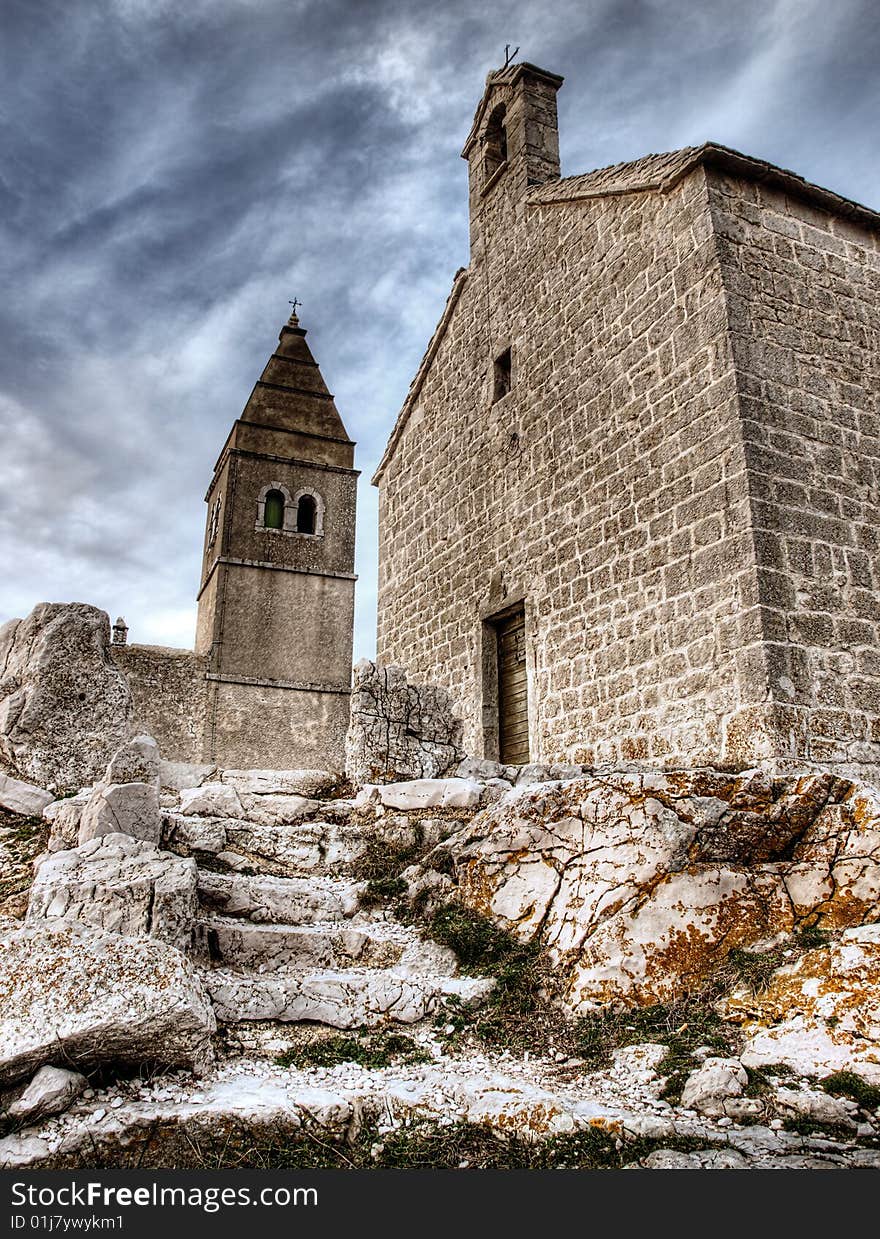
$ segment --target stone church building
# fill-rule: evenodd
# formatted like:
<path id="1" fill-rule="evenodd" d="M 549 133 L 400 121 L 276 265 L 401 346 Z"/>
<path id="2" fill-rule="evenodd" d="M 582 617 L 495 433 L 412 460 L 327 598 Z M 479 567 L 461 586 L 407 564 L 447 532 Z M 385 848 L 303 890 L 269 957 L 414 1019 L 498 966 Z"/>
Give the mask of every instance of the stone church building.
<path id="1" fill-rule="evenodd" d="M 357 471 L 353 467 L 354 449 L 294 312 L 281 331 L 278 344 L 220 452 L 206 497 L 207 514 L 199 594 L 195 651 L 114 643 L 113 656 L 128 677 L 138 721 L 154 735 L 165 758 L 235 767 L 342 768 L 350 702 L 355 579 L 354 562 Z"/>
<path id="2" fill-rule="evenodd" d="M 539 761 L 751 764 L 758 761 L 820 761 L 867 773 L 880 771 L 880 216 L 792 174 L 712 143 L 560 179 L 556 98 L 562 79 L 527 63 L 491 73 L 463 151 L 469 170 L 471 264 L 459 273 L 373 480 L 380 490 L 379 657 L 451 690 L 463 710 L 467 751 L 511 762 Z"/>

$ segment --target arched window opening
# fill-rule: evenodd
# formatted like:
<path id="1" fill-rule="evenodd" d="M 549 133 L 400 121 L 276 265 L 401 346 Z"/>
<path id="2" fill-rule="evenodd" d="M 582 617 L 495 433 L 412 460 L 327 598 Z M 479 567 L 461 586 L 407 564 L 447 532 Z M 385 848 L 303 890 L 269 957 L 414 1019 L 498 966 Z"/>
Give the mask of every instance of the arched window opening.
<path id="1" fill-rule="evenodd" d="M 317 506 L 315 498 L 308 494 L 303 494 L 299 499 L 297 507 L 297 521 L 296 528 L 298 533 L 311 534 L 316 534 L 316 526 Z"/>
<path id="2" fill-rule="evenodd" d="M 283 530 L 284 522 L 285 498 L 281 491 L 274 489 L 267 492 L 265 497 L 264 518 L 263 524 L 265 528 Z"/>
<path id="3" fill-rule="evenodd" d="M 499 104 L 490 115 L 484 134 L 484 166 L 486 179 L 490 178 L 508 158 L 507 139 L 505 120 L 506 110 L 504 104 Z"/>

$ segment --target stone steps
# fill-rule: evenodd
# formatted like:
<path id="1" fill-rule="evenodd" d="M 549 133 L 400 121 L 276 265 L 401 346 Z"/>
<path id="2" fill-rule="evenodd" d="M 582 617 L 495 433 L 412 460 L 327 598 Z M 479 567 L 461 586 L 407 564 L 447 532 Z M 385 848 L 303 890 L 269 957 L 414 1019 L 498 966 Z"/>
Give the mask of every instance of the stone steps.
<path id="1" fill-rule="evenodd" d="M 221 873 L 198 868 L 198 892 L 200 903 L 206 910 L 253 921 L 292 925 L 348 919 L 357 912 L 362 885 L 354 881 L 327 877 L 271 877 Z"/>
<path id="2" fill-rule="evenodd" d="M 457 963 L 452 953 L 434 943 L 424 941 L 417 933 L 398 923 L 387 920 L 337 920 L 304 924 L 255 923 L 235 917 L 211 916 L 202 918 L 196 925 L 196 955 L 213 965 L 256 970 L 263 972 L 294 967 L 316 967 L 345 968 L 354 965 L 373 968 L 396 967 L 406 969 L 428 968 L 440 974 L 454 974 Z"/>
<path id="3" fill-rule="evenodd" d="M 202 972 L 219 1020 L 229 1022 L 272 1020 L 284 1022 L 315 1022 L 341 1029 L 364 1027 L 372 1028 L 391 1022 L 412 1024 L 434 1013 L 444 997 L 453 997 L 465 1004 L 477 1001 L 491 989 L 493 981 L 482 978 L 456 977 L 421 974 L 412 975 L 393 968 L 363 968 L 302 970 L 288 969 L 262 972 L 216 968 Z"/>
<path id="4" fill-rule="evenodd" d="M 476 1002 L 493 987 L 490 979 L 457 977 L 457 961 L 452 952 L 384 912 L 359 907 L 365 884 L 333 875 L 358 858 L 377 829 L 388 837 L 389 846 L 423 838 L 427 828 L 440 831 L 443 822 L 415 825 L 388 812 L 382 805 L 366 825 L 351 815 L 351 805 L 310 802 L 298 820 L 268 822 L 269 812 L 289 808 L 281 797 L 255 797 L 251 804 L 243 793 L 236 816 L 166 812 L 166 838 L 202 858 L 198 870 L 199 915 L 195 926 L 195 957 L 220 1021 L 230 1023 L 248 1021 L 313 1022 L 341 1029 L 380 1026 L 390 1022 L 410 1025 L 435 1013 L 447 996 L 465 1004 Z M 235 871 L 239 855 L 254 869 L 267 861 L 290 876 Z M 217 788 L 205 792 L 205 805 L 219 808 L 225 797 Z"/>

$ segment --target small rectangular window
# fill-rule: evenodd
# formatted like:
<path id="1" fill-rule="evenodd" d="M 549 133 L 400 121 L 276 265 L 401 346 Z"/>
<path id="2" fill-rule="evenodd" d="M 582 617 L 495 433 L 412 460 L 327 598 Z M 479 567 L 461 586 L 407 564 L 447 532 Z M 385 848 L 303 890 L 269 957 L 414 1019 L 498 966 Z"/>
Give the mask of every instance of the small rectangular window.
<path id="1" fill-rule="evenodd" d="M 512 376 L 512 360 L 511 349 L 508 348 L 496 358 L 494 365 L 494 387 L 493 402 L 497 401 L 503 397 L 511 390 Z"/>

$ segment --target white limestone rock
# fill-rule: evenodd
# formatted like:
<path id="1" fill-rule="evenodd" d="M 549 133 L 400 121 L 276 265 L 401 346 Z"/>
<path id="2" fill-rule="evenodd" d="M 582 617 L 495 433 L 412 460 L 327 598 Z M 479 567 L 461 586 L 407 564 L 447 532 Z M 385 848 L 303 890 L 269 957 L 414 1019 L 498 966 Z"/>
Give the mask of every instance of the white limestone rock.
<path id="1" fill-rule="evenodd" d="M 670 1051 L 663 1043 L 640 1043 L 618 1048 L 612 1052 L 612 1071 L 615 1075 L 642 1085 L 651 1083 L 659 1079 L 658 1070 L 660 1064 Z"/>
<path id="2" fill-rule="evenodd" d="M 231 1022 L 272 1019 L 287 1022 L 312 1021 L 343 1029 L 380 1026 L 390 1021 L 407 1024 L 414 1023 L 433 1013 L 444 996 L 452 996 L 464 1006 L 479 1000 L 489 992 L 494 982 L 485 978 L 406 975 L 398 969 L 350 969 L 346 970 L 246 972 L 215 968 L 204 974 L 218 1018 Z"/>
<path id="3" fill-rule="evenodd" d="M 80 816 L 78 842 L 82 844 L 109 834 L 124 834 L 145 842 L 158 843 L 161 837 L 162 820 L 157 781 L 148 782 L 131 782 L 116 784 L 99 784 L 92 793 Z"/>
<path id="4" fill-rule="evenodd" d="M 90 787 L 81 790 L 74 796 L 52 801 L 43 811 L 42 817 L 49 822 L 51 827 L 48 843 L 48 851 L 58 851 L 76 847 L 79 840 L 79 829 L 82 814 L 92 795 L 94 788 Z"/>
<path id="5" fill-rule="evenodd" d="M 457 778 L 470 779 L 482 782 L 488 782 L 492 780 L 506 780 L 505 772 L 507 768 L 499 762 L 487 759 L 466 757 L 458 766 L 454 773 Z"/>
<path id="6" fill-rule="evenodd" d="M 701 1066 L 689 1075 L 682 1090 L 681 1103 L 683 1108 L 696 1110 L 704 1114 L 717 1117 L 728 1113 L 725 1107 L 728 1100 L 741 1098 L 745 1087 L 748 1083 L 748 1075 L 739 1060 L 716 1057 L 705 1058 Z"/>
<path id="7" fill-rule="evenodd" d="M 40 1068 L 7 1112 L 10 1118 L 30 1122 L 63 1112 L 69 1108 L 88 1086 L 88 1080 L 80 1073 L 64 1068 L 46 1065 Z"/>
<path id="8" fill-rule="evenodd" d="M 311 872 L 332 871 L 357 859 L 365 851 L 366 839 L 361 827 L 347 823 L 317 821 L 279 824 L 268 826 L 250 822 L 226 821 L 224 827 L 228 845 L 258 857 L 281 861 L 297 869 Z"/>
<path id="9" fill-rule="evenodd" d="M 28 816 L 39 816 L 54 799 L 52 794 L 39 787 L 7 775 L 0 771 L 0 806 L 13 813 Z"/>
<path id="10" fill-rule="evenodd" d="M 199 787 L 217 773 L 217 767 L 212 764 L 171 761 L 159 758 L 159 772 L 160 788 L 179 792 L 184 789 Z"/>
<path id="11" fill-rule="evenodd" d="M 163 843 L 174 850 L 182 848 L 188 853 L 201 853 L 215 856 L 227 847 L 227 832 L 222 821 L 188 817 L 177 814 L 166 814 L 164 818 Z"/>
<path id="12" fill-rule="evenodd" d="M 26 921 L 36 925 L 62 916 L 115 934 L 151 936 L 185 950 L 189 947 L 197 906 L 197 873 L 195 862 L 160 850 L 155 845 L 122 834 L 110 834 L 91 840 L 75 849 L 51 853 L 37 869 L 30 895 Z"/>
<path id="13" fill-rule="evenodd" d="M 530 763 L 519 768 L 515 781 L 516 786 L 525 786 L 537 783 L 548 781 L 550 776 L 547 769 L 544 765 L 537 763 Z"/>
<path id="14" fill-rule="evenodd" d="M 778 969 L 758 996 L 740 989 L 724 1002 L 724 1017 L 741 1023 L 748 1038 L 740 1059 L 747 1067 L 760 1067 L 782 1062 L 790 1066 L 799 1075 L 820 1078 L 839 1071 L 851 1071 L 880 1086 L 880 923 L 846 929 L 837 943 L 804 953 L 794 964 Z"/>
<path id="15" fill-rule="evenodd" d="M 472 809 L 478 806 L 483 789 L 480 784 L 470 779 L 447 778 L 443 779 L 423 779 L 377 785 L 365 785 L 358 794 L 355 803 L 361 805 L 376 802 L 390 808 L 405 810 L 440 808 Z"/>
<path id="16" fill-rule="evenodd" d="M 9 1085 L 60 1059 L 83 1069 L 102 1064 L 147 1065 L 203 1071 L 212 1060 L 211 1036 L 217 1026 L 207 993 L 189 961 L 173 947 L 154 938 L 127 938 L 66 920 L 30 922 L 0 940 L 0 1084 Z"/>
<path id="17" fill-rule="evenodd" d="M 280 771 L 276 770 L 245 770 L 231 769 L 223 771 L 221 778 L 223 783 L 232 787 L 240 794 L 266 795 L 271 794 L 296 795 L 312 799 L 328 795 L 338 783 L 339 776 L 329 771 L 305 769 Z"/>
<path id="18" fill-rule="evenodd" d="M 247 917 L 256 922 L 291 924 L 336 920 L 353 916 L 358 908 L 361 886 L 355 882 L 324 877 L 293 878 L 255 877 L 217 873 L 202 869 L 198 873 L 198 889 L 202 903 L 207 907 L 222 914 Z"/>
<path id="19" fill-rule="evenodd" d="M 446 690 L 435 686 L 409 684 L 404 668 L 393 666 L 382 667 L 363 659 L 354 668 L 350 724 L 346 739 L 346 774 L 356 784 L 397 781 L 415 778 L 435 778 L 451 775 L 464 757 L 462 746 L 462 723 Z"/>
<path id="20" fill-rule="evenodd" d="M 822 1090 L 806 1089 L 778 1088 L 775 1093 L 775 1103 L 783 1112 L 821 1124 L 849 1127 L 855 1129 L 857 1125 L 852 1113 L 858 1112 L 858 1103 L 847 1099 L 832 1096 Z"/>
<path id="21" fill-rule="evenodd" d="M 609 1002 L 638 1005 L 666 1001 L 713 971 L 734 947 L 748 948 L 790 934 L 800 918 L 820 916 L 830 927 L 877 919 L 880 909 L 880 801 L 863 788 L 836 781 L 829 772 L 815 772 L 775 782 L 760 769 L 734 775 L 707 769 L 665 772 L 607 771 L 572 780 L 518 786 L 456 830 L 443 847 L 444 873 L 451 862 L 457 897 L 525 941 L 538 935 L 567 976 L 567 1003 L 582 1012 Z M 362 803 L 397 802 L 393 785 L 363 788 Z"/>
<path id="22" fill-rule="evenodd" d="M 62 789 L 79 788 L 93 781 L 126 736 L 132 711 L 131 696 L 126 678 L 113 661 L 110 649 L 110 623 L 106 613 L 86 604 L 41 603 L 24 619 L 11 620 L 0 629 L 0 763 L 13 774 L 42 786 L 53 785 Z"/>
<path id="23" fill-rule="evenodd" d="M 235 789 L 220 782 L 209 782 L 194 788 L 183 788 L 180 793 L 180 811 L 183 815 L 226 818 L 237 818 L 242 816 L 242 806 Z"/>
<path id="24" fill-rule="evenodd" d="M 107 834 L 121 833 L 156 844 L 161 836 L 161 814 L 159 798 L 158 747 L 151 736 L 140 734 L 124 742 L 112 755 L 101 781 L 96 784 L 80 814 L 78 840 L 80 844 Z"/>
<path id="25" fill-rule="evenodd" d="M 319 810 L 321 806 L 318 801 L 293 793 L 256 794 L 242 793 L 240 798 L 242 806 L 239 816 L 249 822 L 268 827 L 275 827 L 297 822 Z"/>
<path id="26" fill-rule="evenodd" d="M 159 779 L 159 750 L 156 741 L 148 734 L 139 734 L 122 744 L 112 756 L 105 772 L 103 782 L 107 784 L 140 783 L 153 783 Z"/>

